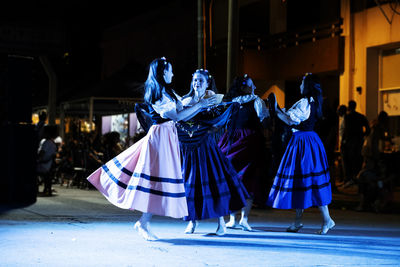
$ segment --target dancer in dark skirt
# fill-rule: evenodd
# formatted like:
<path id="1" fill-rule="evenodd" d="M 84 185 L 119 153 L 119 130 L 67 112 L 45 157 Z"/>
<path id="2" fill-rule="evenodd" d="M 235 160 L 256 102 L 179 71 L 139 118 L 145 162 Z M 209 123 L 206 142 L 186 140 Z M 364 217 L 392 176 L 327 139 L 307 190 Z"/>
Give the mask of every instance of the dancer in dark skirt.
<path id="1" fill-rule="evenodd" d="M 304 209 L 314 206 L 318 206 L 323 218 L 322 228 L 317 232 L 324 235 L 335 226 L 335 222 L 330 218 L 328 206 L 332 199 L 329 169 L 326 153 L 322 142 L 317 134 L 313 131 L 315 122 L 322 116 L 322 93 L 320 85 L 312 74 L 306 74 L 303 78 L 300 88 L 300 92 L 303 97 L 297 102 L 287 111 L 282 110 L 277 106 L 275 98 L 275 105 L 276 115 L 280 119 L 293 128 L 293 133 L 282 159 L 272 186 L 267 204 L 273 208 L 286 209 L 296 209 L 296 215 L 294 223 L 286 230 L 289 232 L 298 232 L 303 226 L 302 221 L 302 217 Z"/>
<path id="2" fill-rule="evenodd" d="M 244 207 L 248 196 L 243 184 L 238 180 L 238 176 L 235 170 L 226 157 L 219 148 L 215 139 L 215 129 L 226 126 L 230 120 L 232 115 L 237 111 L 239 106 L 234 104 L 228 105 L 221 104 L 208 107 L 204 109 L 192 119 L 187 122 L 180 122 L 177 124 L 178 134 L 182 156 L 182 170 L 187 200 L 189 215 L 183 218 L 189 222 L 184 233 L 193 234 L 200 219 L 218 218 L 218 226 L 216 232 L 217 235 L 223 235 L 227 232 L 223 216 L 227 215 L 234 211 L 239 210 Z M 207 90 L 213 83 L 213 79 L 206 70 L 197 70 L 193 75 L 191 86 L 191 93 L 183 97 L 182 101 L 186 106 L 195 105 L 202 99 L 214 94 L 211 90 Z"/>
<path id="3" fill-rule="evenodd" d="M 234 229 L 238 226 L 247 231 L 252 230 L 248 222 L 248 216 L 255 198 L 259 201 L 263 199 L 264 204 L 267 191 L 265 184 L 267 170 L 266 167 L 267 160 L 266 153 L 265 141 L 262 122 L 270 115 L 264 101 L 254 94 L 255 86 L 251 78 L 246 73 L 244 76 L 236 77 L 233 82 L 228 94 L 225 96 L 224 100 L 235 102 L 241 105 L 233 127 L 233 133 L 225 132 L 220 140 L 218 144 L 222 151 L 229 158 L 250 196 L 247 200 L 246 206 L 241 211 L 241 218 L 237 226 L 235 219 L 235 213 L 230 213 L 230 219 L 226 226 Z"/>

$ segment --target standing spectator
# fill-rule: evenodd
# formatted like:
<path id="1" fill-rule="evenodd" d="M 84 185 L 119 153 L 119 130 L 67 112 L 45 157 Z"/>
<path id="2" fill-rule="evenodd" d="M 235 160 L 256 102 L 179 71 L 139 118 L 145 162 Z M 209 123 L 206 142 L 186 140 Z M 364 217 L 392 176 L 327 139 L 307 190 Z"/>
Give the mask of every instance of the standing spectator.
<path id="1" fill-rule="evenodd" d="M 347 107 L 344 105 L 340 105 L 337 111 L 338 119 L 338 147 L 340 154 L 340 158 L 338 162 L 338 171 L 340 179 L 340 183 L 344 181 L 344 175 L 345 171 L 343 157 L 343 152 L 342 145 L 341 147 L 343 137 L 344 129 L 344 118 L 347 112 Z"/>
<path id="2" fill-rule="evenodd" d="M 52 168 L 54 164 L 54 160 L 57 152 L 57 146 L 54 140 L 58 134 L 57 125 L 46 125 L 43 132 L 44 138 L 40 142 L 38 150 L 37 167 L 37 171 L 38 175 L 42 177 L 44 182 L 44 187 L 43 194 L 46 196 L 52 196 L 52 186 L 53 170 Z"/>
<path id="3" fill-rule="evenodd" d="M 348 106 L 348 112 L 345 116 L 344 121 L 344 129 L 341 147 L 342 147 L 343 151 L 343 156 L 345 171 L 345 178 L 343 187 L 345 188 L 350 186 L 354 184 L 357 175 L 361 169 L 362 161 L 361 151 L 365 135 L 366 137 L 370 133 L 370 129 L 368 119 L 363 115 L 357 112 L 356 111 L 356 102 L 350 99 Z"/>

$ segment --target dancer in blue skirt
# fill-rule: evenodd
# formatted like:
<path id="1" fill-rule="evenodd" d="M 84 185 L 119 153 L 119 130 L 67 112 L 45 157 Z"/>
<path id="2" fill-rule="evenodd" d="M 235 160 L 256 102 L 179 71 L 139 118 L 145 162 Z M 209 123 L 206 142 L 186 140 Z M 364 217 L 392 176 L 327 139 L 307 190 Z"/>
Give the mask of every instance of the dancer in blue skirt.
<path id="1" fill-rule="evenodd" d="M 300 88 L 300 92 L 303 97 L 288 110 L 282 110 L 277 106 L 275 98 L 275 108 L 277 117 L 287 124 L 292 127 L 293 134 L 290 140 L 283 156 L 271 189 L 267 203 L 270 207 L 282 209 L 296 209 L 296 215 L 294 223 L 286 229 L 289 232 L 298 232 L 303 226 L 302 221 L 302 217 L 304 209 L 317 205 L 321 212 L 323 219 L 323 223 L 321 229 L 317 232 L 320 234 L 325 234 L 336 225 L 330 216 L 328 206 L 332 199 L 329 169 L 326 153 L 323 145 L 318 135 L 313 131 L 315 122 L 322 116 L 322 93 L 320 85 L 312 74 L 306 74 L 303 78 Z"/>
<path id="2" fill-rule="evenodd" d="M 203 108 L 201 112 L 187 122 L 182 121 L 177 123 L 177 127 L 182 157 L 182 172 L 185 185 L 185 189 L 189 214 L 183 218 L 189 222 L 184 232 L 190 234 L 194 233 L 199 220 L 214 218 L 218 218 L 218 225 L 215 234 L 220 236 L 226 234 L 226 226 L 223 216 L 227 215 L 244 207 L 248 196 L 246 189 L 238 178 L 238 174 L 227 158 L 222 152 L 218 146 L 216 140 L 216 129 L 223 127 L 232 119 L 232 114 L 236 114 L 239 108 L 237 103 L 214 105 L 207 108 Z M 206 70 L 200 69 L 193 74 L 190 93 L 182 98 L 182 103 L 186 106 L 197 105 L 198 101 L 202 101 L 202 99 L 209 99 L 208 97 L 216 94 L 212 91 L 213 87 L 213 78 Z"/>

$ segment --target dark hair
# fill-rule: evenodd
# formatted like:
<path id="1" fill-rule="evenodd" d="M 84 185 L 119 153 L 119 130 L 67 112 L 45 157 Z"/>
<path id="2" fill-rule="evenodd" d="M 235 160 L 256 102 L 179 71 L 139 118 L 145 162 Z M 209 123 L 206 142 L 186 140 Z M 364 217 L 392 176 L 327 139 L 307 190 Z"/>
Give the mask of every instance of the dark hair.
<path id="1" fill-rule="evenodd" d="M 225 95 L 224 99 L 227 101 L 231 101 L 234 98 L 243 95 L 247 95 L 248 93 L 248 91 L 244 90 L 248 87 L 247 85 L 247 81 L 251 78 L 246 74 L 242 75 L 244 76 L 239 76 L 235 77 L 230 87 L 229 92 Z"/>
<path id="2" fill-rule="evenodd" d="M 348 109 L 352 111 L 354 111 L 356 109 L 356 105 L 357 105 L 355 101 L 354 100 L 350 100 L 348 103 Z"/>
<path id="3" fill-rule="evenodd" d="M 192 80 L 190 85 L 190 89 L 189 93 L 182 97 L 193 97 L 195 93 L 195 91 L 193 87 L 193 77 L 195 74 L 199 74 L 203 75 L 206 79 L 207 83 L 207 90 L 210 90 L 216 93 L 218 93 L 218 91 L 215 82 L 214 77 L 210 74 L 208 70 L 204 69 L 197 69 L 192 75 Z"/>
<path id="4" fill-rule="evenodd" d="M 347 107 L 344 105 L 340 105 L 337 111 L 337 113 L 339 116 L 344 115 L 345 115 L 347 111 Z"/>
<path id="5" fill-rule="evenodd" d="M 45 121 L 47 118 L 47 111 L 45 110 L 43 110 L 39 112 L 38 116 L 40 121 Z"/>
<path id="6" fill-rule="evenodd" d="M 165 81 L 163 76 L 165 70 L 169 68 L 172 64 L 163 57 L 159 58 L 153 60 L 150 64 L 148 77 L 145 83 L 145 90 L 144 101 L 149 104 L 153 104 L 161 98 L 163 89 L 164 89 L 171 98 L 175 101 L 178 100 L 170 87 Z"/>
<path id="7" fill-rule="evenodd" d="M 388 113 L 384 111 L 381 111 L 378 115 L 378 122 L 383 123 L 387 122 L 388 118 Z"/>
<path id="8" fill-rule="evenodd" d="M 45 125 L 43 129 L 43 137 L 47 139 L 55 139 L 58 135 L 58 126 L 56 125 Z"/>
<path id="9" fill-rule="evenodd" d="M 318 118 L 322 118 L 322 106 L 323 102 L 322 91 L 321 86 L 316 76 L 310 73 L 306 73 L 303 77 L 304 88 L 302 94 L 304 96 L 308 98 L 313 97 L 313 98 L 316 103 L 316 113 Z"/>

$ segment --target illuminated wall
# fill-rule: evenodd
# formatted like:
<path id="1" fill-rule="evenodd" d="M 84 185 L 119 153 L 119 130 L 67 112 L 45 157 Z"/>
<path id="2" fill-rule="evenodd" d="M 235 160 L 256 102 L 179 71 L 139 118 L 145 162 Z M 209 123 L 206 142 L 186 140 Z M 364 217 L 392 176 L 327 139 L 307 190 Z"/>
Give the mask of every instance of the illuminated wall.
<path id="1" fill-rule="evenodd" d="M 369 8 L 357 13 L 350 14 L 350 0 L 342 0 L 343 34 L 345 38 L 345 66 L 344 71 L 340 78 L 340 103 L 347 105 L 348 101 L 352 99 L 357 102 L 357 111 L 367 115 L 368 119 L 373 119 L 381 109 L 379 95 L 378 91 L 381 86 L 380 82 L 381 80 L 380 76 L 381 52 L 389 48 L 393 48 L 400 47 L 400 15 L 394 13 L 390 8 L 389 4 L 382 5 L 382 11 L 379 7 Z M 397 7 L 397 11 L 400 11 L 400 7 Z M 356 90 L 361 87 L 361 91 Z"/>

